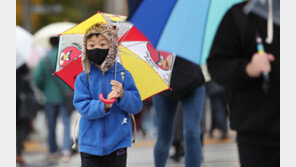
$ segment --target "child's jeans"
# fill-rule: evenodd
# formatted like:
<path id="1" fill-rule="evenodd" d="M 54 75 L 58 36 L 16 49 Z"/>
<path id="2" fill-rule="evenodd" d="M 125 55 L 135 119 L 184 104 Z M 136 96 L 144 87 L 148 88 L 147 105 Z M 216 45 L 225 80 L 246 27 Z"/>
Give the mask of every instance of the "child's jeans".
<path id="1" fill-rule="evenodd" d="M 190 93 L 184 97 L 180 99 L 182 105 L 183 113 L 183 133 L 185 144 L 185 167 L 199 167 L 201 164 L 201 151 L 200 128 L 200 123 L 204 101 L 205 93 L 205 89 L 204 84 L 194 90 Z M 153 97 L 153 105 L 154 103 L 157 118 L 157 122 L 158 134 L 156 143 L 154 147 L 154 155 L 155 167 L 165 167 L 165 165 L 169 155 L 169 150 L 171 146 L 173 140 L 174 124 L 175 116 L 177 105 L 179 100 L 174 100 L 167 98 L 165 98 L 161 95 L 157 95 Z"/>
<path id="2" fill-rule="evenodd" d="M 81 167 L 126 167 L 127 157 L 127 148 L 122 148 L 115 151 L 108 155 L 102 156 L 98 156 L 85 153 L 81 152 Z"/>

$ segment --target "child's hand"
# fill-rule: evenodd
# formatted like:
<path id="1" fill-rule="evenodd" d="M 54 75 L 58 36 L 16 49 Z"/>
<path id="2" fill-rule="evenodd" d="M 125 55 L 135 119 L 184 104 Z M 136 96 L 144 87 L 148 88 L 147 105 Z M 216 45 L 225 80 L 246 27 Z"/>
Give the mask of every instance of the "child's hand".
<path id="1" fill-rule="evenodd" d="M 112 80 L 110 84 L 112 85 L 112 91 L 116 91 L 119 95 L 120 100 L 123 96 L 124 92 L 122 84 L 120 82 L 113 80 Z"/>
<path id="2" fill-rule="evenodd" d="M 108 94 L 107 99 L 108 100 L 110 100 L 114 98 L 118 98 L 119 97 L 119 93 L 117 93 L 117 92 L 113 90 Z M 113 104 L 105 104 L 105 109 L 111 108 Z"/>

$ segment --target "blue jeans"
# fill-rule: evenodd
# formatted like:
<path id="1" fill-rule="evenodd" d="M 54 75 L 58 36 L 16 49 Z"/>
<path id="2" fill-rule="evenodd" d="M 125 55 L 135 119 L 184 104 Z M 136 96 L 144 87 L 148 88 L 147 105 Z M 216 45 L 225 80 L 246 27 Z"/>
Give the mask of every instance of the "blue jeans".
<path id="1" fill-rule="evenodd" d="M 205 93 L 205 89 L 204 84 L 190 93 L 184 97 L 180 99 L 182 105 L 183 111 L 183 133 L 185 144 L 185 167 L 200 167 L 201 163 L 201 151 L 200 128 L 200 123 L 204 101 Z M 154 159 L 155 167 L 164 167 L 168 158 L 169 154 L 169 150 L 171 146 L 173 140 L 174 124 L 176 109 L 179 100 L 174 100 L 164 97 L 160 95 L 153 96 L 153 103 L 155 107 L 157 122 L 158 134 L 156 143 L 154 147 Z"/>
<path id="2" fill-rule="evenodd" d="M 70 111 L 66 108 L 65 104 L 61 102 L 62 103 L 47 103 L 45 106 L 46 114 L 47 118 L 48 134 L 48 139 L 49 149 L 50 153 L 56 153 L 58 150 L 58 148 L 56 140 L 56 126 L 57 118 L 59 115 L 61 116 L 64 127 L 63 145 L 62 148 L 63 151 L 70 151 L 71 149 L 71 143 L 72 143 L 70 135 L 70 121 L 71 111 Z"/>

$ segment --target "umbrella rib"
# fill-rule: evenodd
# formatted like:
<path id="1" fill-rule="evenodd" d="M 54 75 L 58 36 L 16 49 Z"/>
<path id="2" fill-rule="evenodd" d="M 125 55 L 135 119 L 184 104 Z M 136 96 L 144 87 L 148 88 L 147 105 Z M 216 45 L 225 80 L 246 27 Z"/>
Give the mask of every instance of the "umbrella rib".
<path id="1" fill-rule="evenodd" d="M 120 42 L 119 44 L 121 44 L 129 33 L 131 29 L 129 29 L 124 35 L 124 36 Z"/>
<path id="2" fill-rule="evenodd" d="M 134 44 L 126 46 L 125 46 L 121 44 L 122 46 L 122 47 L 126 48 L 137 45 L 142 44 L 147 42 L 148 41 L 144 41 L 142 42 L 141 42 Z M 121 48 L 120 46 L 119 49 Z"/>
<path id="3" fill-rule="evenodd" d="M 121 52 L 133 57 L 138 59 L 142 60 L 142 59 L 133 55 L 121 50 L 118 50 Z"/>

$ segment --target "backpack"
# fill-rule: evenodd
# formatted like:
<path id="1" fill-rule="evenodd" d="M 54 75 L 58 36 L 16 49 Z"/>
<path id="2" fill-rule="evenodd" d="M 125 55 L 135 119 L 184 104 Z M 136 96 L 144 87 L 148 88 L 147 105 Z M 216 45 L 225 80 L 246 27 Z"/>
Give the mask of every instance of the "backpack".
<path id="1" fill-rule="evenodd" d="M 73 142 L 72 149 L 75 150 L 76 150 L 77 147 L 75 146 L 77 146 L 76 141 L 76 130 L 77 122 L 79 122 L 79 121 L 81 117 L 81 116 L 76 119 L 73 131 L 74 131 Z M 134 131 L 132 139 L 132 143 L 135 143 L 136 139 L 136 125 L 135 118 L 133 114 L 128 114 L 130 117 L 132 121 L 132 124 L 134 124 Z M 122 80 L 122 84 L 124 82 L 124 78 L 125 74 L 124 71 L 121 71 Z M 90 76 L 88 74 L 88 81 L 90 80 Z"/>
<path id="2" fill-rule="evenodd" d="M 172 90 L 167 90 L 161 93 L 160 93 L 163 97 L 168 98 L 175 100 L 179 99 L 185 96 L 197 88 L 205 83 L 205 81 L 200 65 L 198 65 L 179 56 L 176 56 L 174 67 L 171 75 L 170 86 Z"/>

